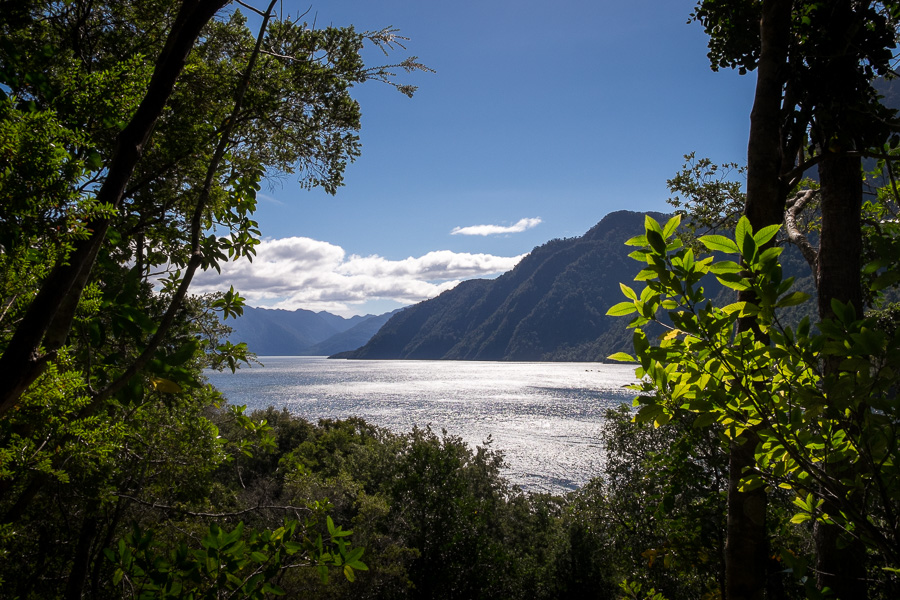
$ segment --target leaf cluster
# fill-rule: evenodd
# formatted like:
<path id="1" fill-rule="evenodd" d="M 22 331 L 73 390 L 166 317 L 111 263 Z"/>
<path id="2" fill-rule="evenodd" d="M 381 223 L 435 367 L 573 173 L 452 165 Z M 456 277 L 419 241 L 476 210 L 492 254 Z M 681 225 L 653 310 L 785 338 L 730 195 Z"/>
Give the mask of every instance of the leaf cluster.
<path id="1" fill-rule="evenodd" d="M 860 318 L 852 307 L 833 302 L 836 318 L 818 323 L 816 332 L 806 319 L 795 329 L 779 323 L 779 310 L 804 302 L 807 295 L 791 290 L 792 279 L 783 277 L 778 259 L 781 249 L 765 247 L 777 232 L 777 225 L 754 232 L 744 217 L 738 222 L 734 236 L 708 235 L 698 239 L 714 255 L 700 260 L 674 236 L 679 220 L 676 216 L 663 227 L 648 217 L 644 234 L 628 242 L 640 248 L 632 256 L 645 265 L 636 278 L 646 284 L 639 294 L 623 284 L 622 289 L 628 300 L 610 308 L 610 315 L 633 315 L 635 357 L 621 353 L 610 358 L 640 363 L 636 420 L 662 426 L 682 411 L 696 413 L 696 426 L 717 425 L 728 439 L 736 440 L 746 428 L 755 428 L 761 440 L 755 451 L 756 466 L 742 475 L 744 490 L 764 485 L 792 491 L 798 499 L 794 523 L 815 519 L 839 525 L 849 536 L 862 540 L 886 567 L 898 561 L 893 531 L 900 490 L 894 484 L 898 434 L 894 399 L 897 377 L 897 336 L 879 329 L 872 318 Z M 705 297 L 701 280 L 705 275 L 714 275 L 722 285 L 746 292 L 753 298 L 717 308 Z M 666 327 L 668 332 L 653 342 L 641 329 L 653 321 Z M 853 479 L 835 477 L 834 465 L 852 466 Z M 838 514 L 821 511 L 824 498 L 840 508 Z M 822 361 L 831 361 L 840 368 L 825 373 Z M 753 328 L 737 328 L 738 319 L 749 319 Z M 671 325 L 661 322 L 659 312 L 665 311 Z"/>

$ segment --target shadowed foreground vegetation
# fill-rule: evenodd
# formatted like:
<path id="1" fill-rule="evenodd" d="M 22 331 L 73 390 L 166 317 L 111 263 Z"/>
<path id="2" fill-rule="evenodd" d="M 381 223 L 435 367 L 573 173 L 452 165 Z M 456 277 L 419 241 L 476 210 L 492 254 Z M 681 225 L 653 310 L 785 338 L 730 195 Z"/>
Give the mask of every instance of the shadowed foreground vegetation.
<path id="1" fill-rule="evenodd" d="M 619 585 L 627 579 L 633 592 L 655 588 L 671 599 L 716 596 L 722 567 L 724 459 L 715 436 L 685 422 L 662 429 L 632 423 L 628 409 L 610 412 L 604 441 L 609 451 L 604 476 L 565 497 L 523 493 L 502 478 L 502 456 L 488 447 L 469 448 L 454 435 L 425 428 L 398 435 L 356 419 L 311 423 L 272 408 L 243 416 L 239 410 L 159 405 L 143 409 L 165 418 L 154 434 L 126 432 L 122 450 L 90 470 L 45 484 L 4 533 L 0 569 L 5 597 L 35 598 L 200 597 L 269 597 L 282 591 L 289 597 L 356 598 L 614 598 L 627 594 Z M 782 548 L 802 555 L 806 541 L 794 531 L 773 532 Z M 357 546 L 366 548 L 347 577 L 342 572 L 337 544 L 343 544 L 344 565 Z M 288 524 L 284 542 L 262 541 Z M 255 591 L 245 585 L 254 572 L 264 576 Z M 81 590 L 74 591 L 73 573 L 81 573 Z"/>

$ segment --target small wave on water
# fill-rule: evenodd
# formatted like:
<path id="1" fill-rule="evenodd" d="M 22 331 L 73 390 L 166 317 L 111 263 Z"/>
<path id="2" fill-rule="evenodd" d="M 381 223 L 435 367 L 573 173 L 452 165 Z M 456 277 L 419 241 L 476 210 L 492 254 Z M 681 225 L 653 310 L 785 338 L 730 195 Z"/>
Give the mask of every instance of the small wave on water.
<path id="1" fill-rule="evenodd" d="M 633 366 L 595 363 L 525 363 L 458 361 L 369 361 L 329 360 L 322 357 L 260 357 L 263 366 L 239 369 L 237 373 L 206 372 L 208 379 L 234 404 L 247 405 L 248 410 L 285 407 L 292 413 L 312 421 L 324 418 L 358 417 L 400 433 L 428 425 L 459 436 L 472 447 L 491 437 L 491 448 L 504 452 L 507 479 L 529 491 L 560 493 L 578 488 L 599 472 L 603 460 L 599 437 L 605 411 L 632 400 L 633 392 L 622 388 L 635 380 Z"/>

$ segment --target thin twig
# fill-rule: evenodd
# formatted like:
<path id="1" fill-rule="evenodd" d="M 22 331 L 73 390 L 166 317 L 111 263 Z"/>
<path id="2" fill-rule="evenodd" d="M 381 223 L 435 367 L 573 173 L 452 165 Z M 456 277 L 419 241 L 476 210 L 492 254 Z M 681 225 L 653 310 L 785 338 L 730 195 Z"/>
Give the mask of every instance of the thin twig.
<path id="1" fill-rule="evenodd" d="M 236 3 L 245 8 L 255 13 L 260 16 L 266 17 L 266 13 L 240 0 L 235 0 Z"/>
<path id="2" fill-rule="evenodd" d="M 114 493 L 116 497 L 123 498 L 153 509 L 178 512 L 188 516 L 199 517 L 222 518 L 233 517 L 261 510 L 280 510 L 298 512 L 298 511 L 313 512 L 308 508 L 289 505 L 285 506 L 279 505 L 261 505 L 233 512 L 211 513 L 190 511 L 182 508 L 153 502 L 148 502 L 132 496 L 120 493 Z"/>

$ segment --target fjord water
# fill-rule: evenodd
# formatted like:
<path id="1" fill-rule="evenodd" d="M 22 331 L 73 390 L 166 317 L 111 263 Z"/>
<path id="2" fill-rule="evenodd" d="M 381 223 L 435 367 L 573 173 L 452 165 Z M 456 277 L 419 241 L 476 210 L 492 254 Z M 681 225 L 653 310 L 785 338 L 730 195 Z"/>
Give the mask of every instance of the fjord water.
<path id="1" fill-rule="evenodd" d="M 311 420 L 356 416 L 399 433 L 430 424 L 437 433 L 442 429 L 459 436 L 473 448 L 491 437 L 491 448 L 503 451 L 508 466 L 505 475 L 513 482 L 530 491 L 563 492 L 577 488 L 599 473 L 603 458 L 598 438 L 606 410 L 631 401 L 635 393 L 622 387 L 634 381 L 634 366 L 593 363 L 537 363 L 456 361 L 383 361 L 331 360 L 321 357 L 260 357 L 263 366 L 239 369 L 236 373 L 206 372 L 208 378 L 232 404 L 247 405 L 248 411 L 274 406 Z"/>

